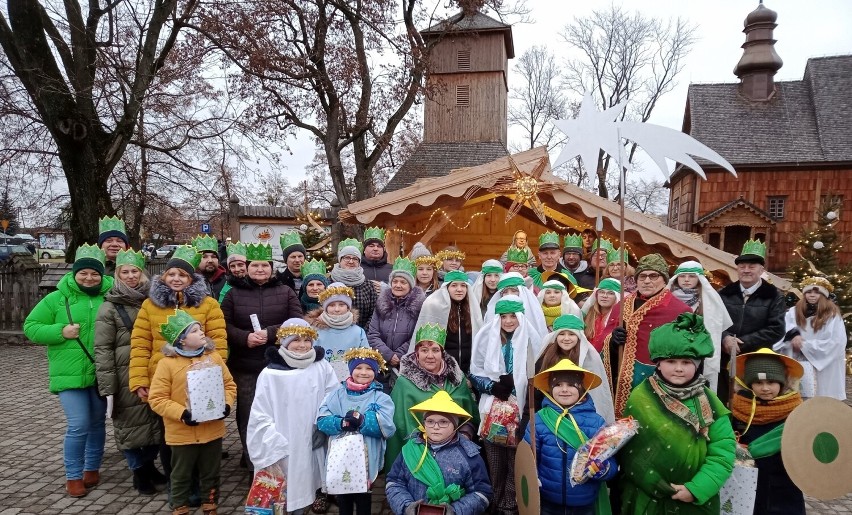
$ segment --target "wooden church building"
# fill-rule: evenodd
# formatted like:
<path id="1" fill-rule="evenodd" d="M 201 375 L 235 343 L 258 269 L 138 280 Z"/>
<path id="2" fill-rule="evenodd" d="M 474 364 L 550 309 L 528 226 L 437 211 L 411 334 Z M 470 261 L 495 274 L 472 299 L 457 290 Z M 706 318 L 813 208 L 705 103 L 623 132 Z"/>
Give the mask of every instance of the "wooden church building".
<path id="1" fill-rule="evenodd" d="M 767 269 L 782 273 L 795 257 L 793 253 L 802 229 L 814 225 L 822 203 L 833 200 L 842 204 L 837 232 L 848 235 L 852 232 L 852 79 L 852 55 L 812 58 L 808 60 L 802 80 L 776 82 L 773 77 L 783 64 L 774 47 L 773 31 L 778 14 L 761 4 L 745 18 L 743 55 L 734 69 L 739 83 L 693 84 L 689 87 L 682 130 L 721 154 L 737 169 L 737 179 L 711 163 L 701 163 L 707 174 L 706 182 L 687 169 L 677 169 L 670 179 L 669 227 L 699 233 L 706 243 L 735 255 L 748 238 L 758 238 L 768 243 Z M 841 262 L 852 261 L 852 244 L 842 250 Z"/>

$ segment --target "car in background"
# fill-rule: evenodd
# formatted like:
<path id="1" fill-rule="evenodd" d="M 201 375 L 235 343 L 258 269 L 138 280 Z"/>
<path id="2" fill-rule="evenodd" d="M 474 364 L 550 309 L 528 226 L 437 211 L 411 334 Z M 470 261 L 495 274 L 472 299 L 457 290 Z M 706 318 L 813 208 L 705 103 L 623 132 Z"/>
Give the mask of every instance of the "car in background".
<path id="1" fill-rule="evenodd" d="M 50 259 L 65 258 L 65 251 L 60 249 L 37 248 L 37 252 L 38 256 L 42 259 Z"/>
<path id="2" fill-rule="evenodd" d="M 32 255 L 30 251 L 23 245 L 18 245 L 0 244 L 0 262 L 5 262 L 9 260 L 14 254 L 20 254 L 30 256 Z"/>
<path id="3" fill-rule="evenodd" d="M 164 258 L 176 249 L 178 245 L 171 244 L 169 245 L 165 245 L 155 250 L 155 258 Z"/>

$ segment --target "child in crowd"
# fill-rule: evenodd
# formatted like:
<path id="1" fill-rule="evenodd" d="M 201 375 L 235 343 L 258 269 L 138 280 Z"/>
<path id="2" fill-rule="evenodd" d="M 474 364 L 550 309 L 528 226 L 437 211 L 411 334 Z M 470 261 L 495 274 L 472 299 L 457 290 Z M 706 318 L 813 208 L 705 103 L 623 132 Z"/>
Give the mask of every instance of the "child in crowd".
<path id="1" fill-rule="evenodd" d="M 423 290 L 425 295 L 428 296 L 440 286 L 438 275 L 438 271 L 441 266 L 441 261 L 437 257 L 432 255 L 431 251 L 421 242 L 417 242 L 413 247 L 408 257 L 414 262 L 416 268 L 415 281 L 415 286 L 419 286 Z"/>
<path id="2" fill-rule="evenodd" d="M 479 304 L 481 313 L 484 317 L 490 300 L 497 291 L 497 287 L 503 269 L 500 261 L 491 259 L 483 262 L 480 274 L 472 286 L 472 290 L 474 298 Z"/>
<path id="3" fill-rule="evenodd" d="M 319 430 L 330 436 L 348 432 L 357 432 L 362 435 L 367 449 L 368 462 L 368 478 L 371 486 L 383 466 L 387 439 L 395 434 L 394 415 L 394 405 L 390 397 L 382 391 L 382 384 L 375 380 L 379 371 L 386 369 L 385 361 L 379 352 L 372 349 L 353 348 L 346 351 L 343 357 L 348 366 L 349 376 L 342 382 L 342 387 L 331 392 L 325 399 L 318 413 L 317 423 Z M 341 515 L 350 515 L 356 512 L 360 515 L 369 515 L 371 508 L 371 492 L 366 493 L 338 495 L 337 500 Z"/>
<path id="4" fill-rule="evenodd" d="M 599 472 L 584 483 L 572 487 L 566 478 L 570 477 L 572 461 L 577 450 L 587 439 L 593 436 L 605 425 L 605 421 L 596 411 L 594 402 L 588 394 L 591 389 L 596 389 L 602 382 L 599 376 L 575 365 L 571 360 L 563 359 L 553 366 L 535 375 L 533 385 L 545 395 L 542 408 L 535 415 L 535 443 L 531 439 L 530 426 L 526 428 L 525 440 L 534 446 L 541 494 L 541 514 L 548 515 L 594 515 L 596 502 L 609 509 L 609 500 L 606 489 L 600 489 L 604 482 L 616 475 L 618 468 L 613 456 L 598 465 Z"/>
<path id="5" fill-rule="evenodd" d="M 441 262 L 441 267 L 438 271 L 438 278 L 440 282 L 444 282 L 444 278 L 447 273 L 454 271 L 464 272 L 463 264 L 466 254 L 456 247 L 451 245 L 440 251 L 435 255 Z"/>
<path id="6" fill-rule="evenodd" d="M 621 284 L 617 279 L 607 278 L 602 280 L 587 299 L 582 308 L 586 336 L 594 348 L 600 353 L 604 353 L 604 341 L 620 321 L 618 317 L 610 315 L 618 315 L 618 310 L 613 314 L 613 307 L 621 301 Z"/>
<path id="7" fill-rule="evenodd" d="M 256 472 L 266 468 L 281 470 L 287 478 L 287 506 L 289 513 L 300 514 L 318 498 L 327 510 L 327 500 L 325 494 L 315 494 L 321 486 L 325 467 L 325 447 L 321 432 L 315 434 L 316 414 L 326 395 L 340 386 L 330 364 L 324 358 L 324 349 L 313 346 L 318 334 L 307 322 L 299 318 L 291 318 L 283 323 L 277 333 L 279 346 L 267 349 L 268 365 L 259 374 L 247 432 L 247 444 L 250 457 Z"/>
<path id="8" fill-rule="evenodd" d="M 736 360 L 737 381 L 741 387 L 732 400 L 731 409 L 735 420 L 734 427 L 740 435 L 740 443 L 754 449 L 756 466 L 758 470 L 757 489 L 754 514 L 783 513 L 789 515 L 805 515 L 805 507 L 803 493 L 792 481 L 785 469 L 780 452 L 780 431 L 791 412 L 802 403 L 801 395 L 789 385 L 802 376 L 803 368 L 796 360 L 776 353 L 768 349 L 761 349 L 755 352 L 739 355 Z"/>
<path id="9" fill-rule="evenodd" d="M 149 406 L 164 419 L 166 443 L 172 448 L 170 480 L 173 515 L 185 515 L 189 513 L 190 482 L 193 474 L 197 473 L 203 500 L 202 509 L 206 515 L 216 515 L 219 493 L 222 441 L 225 434 L 225 417 L 227 417 L 236 398 L 236 385 L 227 367 L 221 357 L 215 350 L 215 342 L 206 336 L 200 323 L 184 310 L 177 310 L 159 329 L 167 344 L 162 347 L 163 359 L 159 362 L 152 380 L 148 398 Z M 222 372 L 226 405 L 220 419 L 197 423 L 187 405 L 187 374 L 191 369 L 206 366 L 219 366 Z"/>
<path id="10" fill-rule="evenodd" d="M 704 359 L 713 355 L 713 345 L 709 334 L 704 328 L 701 316 L 685 312 L 674 321 L 654 329 L 650 334 L 649 353 L 656 366 L 655 372 L 631 391 L 623 415 L 634 417 L 642 429 L 619 452 L 622 514 L 670 513 L 691 514 L 720 514 L 719 490 L 732 473 L 736 443 L 728 411 L 715 394 L 706 387 L 701 372 Z"/>
<path id="11" fill-rule="evenodd" d="M 448 514 L 463 515 L 483 514 L 489 505 L 492 491 L 485 465 L 479 453 L 479 448 L 456 430 L 470 419 L 471 415 L 455 403 L 446 391 L 440 390 L 427 400 L 408 409 L 418 422 L 420 434 L 413 435 L 403 447 L 402 452 L 395 461 L 387 477 L 386 488 L 387 501 L 395 515 L 416 515 L 423 504 L 442 505 Z"/>
<path id="12" fill-rule="evenodd" d="M 719 296 L 706 277 L 703 266 L 698 261 L 687 261 L 679 265 L 669 282 L 668 286 L 673 295 L 685 303 L 691 308 L 692 312 L 702 316 L 707 330 L 711 337 L 714 347 L 714 354 L 706 360 L 703 375 L 707 379 L 711 390 L 717 391 L 718 377 L 720 370 L 722 332 L 733 324 L 727 309 Z"/>
<path id="13" fill-rule="evenodd" d="M 495 312 L 495 305 L 504 297 L 509 295 L 518 296 L 523 303 L 525 311 L 525 315 L 541 336 L 549 332 L 546 323 L 541 304 L 531 289 L 527 287 L 522 276 L 516 272 L 507 272 L 502 274 L 498 283 L 497 291 L 489 301 L 488 308 L 483 321 L 487 323 L 497 316 Z"/>
<path id="14" fill-rule="evenodd" d="M 316 309 L 321 308 L 321 303 L 318 296 L 329 286 L 329 281 L 326 274 L 327 267 L 325 261 L 313 259 L 303 263 L 300 268 L 302 276 L 302 286 L 298 294 L 303 313 L 308 313 Z"/>
<path id="15" fill-rule="evenodd" d="M 552 330 L 553 323 L 556 318 L 562 315 L 570 314 L 579 316 L 581 313 L 580 309 L 570 297 L 569 293 L 565 285 L 557 280 L 553 279 L 545 282 L 538 294 L 538 299 L 541 305 L 545 320 L 548 330 Z"/>
<path id="16" fill-rule="evenodd" d="M 579 363 L 583 368 L 600 377 L 605 378 L 605 372 L 601 358 L 599 354 L 585 337 L 583 321 L 575 315 L 570 314 L 558 317 L 553 323 L 553 331 L 543 338 L 541 354 L 536 359 L 535 372 L 546 370 L 554 366 L 562 360 L 567 359 L 574 363 Z M 605 422 L 610 423 L 614 421 L 614 408 L 611 392 L 608 387 L 595 387 L 589 393 L 594 403 L 597 413 L 604 418 Z M 540 408 L 542 399 L 541 394 L 536 394 L 536 408 Z"/>
<path id="17" fill-rule="evenodd" d="M 364 329 L 354 323 L 358 320 L 358 311 L 351 308 L 355 296 L 354 289 L 337 282 L 329 285 L 318 297 L 321 307 L 307 314 L 306 319 L 310 320 L 313 327 L 317 330 L 318 336 L 316 344 L 325 350 L 325 359 L 330 363 L 336 374 L 338 381 L 343 381 L 350 375 L 344 359 L 344 352 L 355 347 L 370 348 Z"/>

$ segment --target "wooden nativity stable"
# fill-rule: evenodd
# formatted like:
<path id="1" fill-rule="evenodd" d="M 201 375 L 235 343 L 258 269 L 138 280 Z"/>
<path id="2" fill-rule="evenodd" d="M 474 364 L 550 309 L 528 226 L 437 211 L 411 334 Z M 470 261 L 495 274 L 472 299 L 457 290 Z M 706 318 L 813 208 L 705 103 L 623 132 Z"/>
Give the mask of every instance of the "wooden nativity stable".
<path id="1" fill-rule="evenodd" d="M 620 205 L 558 178 L 551 173 L 549 158 L 545 146 L 512 155 L 517 166 L 523 174 L 530 174 L 537 166 L 544 165 L 544 170 L 539 179 L 539 197 L 544 204 L 547 223 L 543 223 L 527 203 L 508 223 L 506 216 L 515 198 L 513 191 L 494 191 L 494 185 L 512 184 L 514 180 L 508 156 L 477 166 L 455 169 L 445 176 L 418 180 L 410 186 L 354 203 L 340 212 L 340 218 L 344 223 L 383 227 L 388 230 L 386 246 L 391 261 L 401 254 L 406 255 L 417 241 L 422 242 L 435 253 L 451 244 L 459 247 L 466 255 L 465 270 L 478 270 L 484 260 L 498 257 L 508 248 L 517 230 L 527 231 L 530 245 L 535 252 L 539 235 L 547 231 L 554 231 L 562 237 L 572 230 L 580 231 L 595 226 L 597 215 L 602 216 L 604 236 L 619 247 Z M 625 237 L 633 265 L 639 257 L 651 253 L 660 253 L 672 267 L 686 260 L 699 260 L 722 284 L 736 279 L 735 255 L 715 248 L 703 242 L 700 236 L 667 227 L 658 218 L 625 209 Z M 782 288 L 788 287 L 787 281 L 771 275 L 770 281 Z"/>

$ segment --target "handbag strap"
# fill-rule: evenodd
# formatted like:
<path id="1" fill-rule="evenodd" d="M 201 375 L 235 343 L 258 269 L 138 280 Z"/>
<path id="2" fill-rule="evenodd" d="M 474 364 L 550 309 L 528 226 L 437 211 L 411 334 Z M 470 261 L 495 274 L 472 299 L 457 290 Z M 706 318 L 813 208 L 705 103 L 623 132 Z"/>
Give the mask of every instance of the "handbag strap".
<path id="1" fill-rule="evenodd" d="M 78 336 L 75 340 L 83 351 L 91 363 L 94 364 L 95 362 L 94 358 Z M 70 325 L 74 323 L 72 319 L 69 301 L 65 297 L 65 304 L 67 317 Z"/>
<path id="2" fill-rule="evenodd" d="M 129 315 L 126 310 L 124 305 L 118 304 L 114 304 L 117 312 L 122 320 L 123 324 L 128 330 L 132 332 L 134 325 L 130 319 Z"/>

